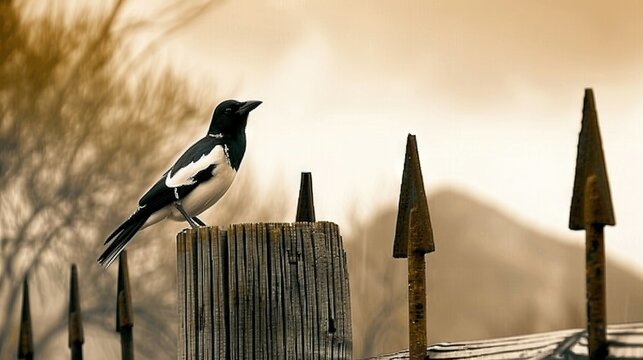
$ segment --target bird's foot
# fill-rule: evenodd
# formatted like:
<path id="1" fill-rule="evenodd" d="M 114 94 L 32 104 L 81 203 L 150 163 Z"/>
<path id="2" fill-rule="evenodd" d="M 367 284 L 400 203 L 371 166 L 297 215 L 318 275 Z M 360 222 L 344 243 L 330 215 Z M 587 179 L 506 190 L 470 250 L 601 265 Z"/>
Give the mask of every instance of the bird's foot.
<path id="1" fill-rule="evenodd" d="M 177 209 L 193 229 L 199 227 L 199 224 L 193 220 L 193 218 L 189 216 L 185 210 L 183 208 L 180 201 L 176 201 L 174 204 Z M 202 224 L 201 220 L 198 221 Z"/>

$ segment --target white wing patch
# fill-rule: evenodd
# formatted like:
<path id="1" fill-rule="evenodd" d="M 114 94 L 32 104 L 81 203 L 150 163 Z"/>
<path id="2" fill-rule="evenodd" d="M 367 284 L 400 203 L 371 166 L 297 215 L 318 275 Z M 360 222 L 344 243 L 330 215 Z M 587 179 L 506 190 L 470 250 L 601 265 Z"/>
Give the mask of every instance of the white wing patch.
<path id="1" fill-rule="evenodd" d="M 176 188 L 182 186 L 194 184 L 196 182 L 194 178 L 195 175 L 213 164 L 217 166 L 228 160 L 227 159 L 224 148 L 220 145 L 216 145 L 210 153 L 202 155 L 196 162 L 192 162 L 186 166 L 180 169 L 174 174 L 170 171 L 167 174 L 165 181 L 165 185 L 171 188 Z"/>

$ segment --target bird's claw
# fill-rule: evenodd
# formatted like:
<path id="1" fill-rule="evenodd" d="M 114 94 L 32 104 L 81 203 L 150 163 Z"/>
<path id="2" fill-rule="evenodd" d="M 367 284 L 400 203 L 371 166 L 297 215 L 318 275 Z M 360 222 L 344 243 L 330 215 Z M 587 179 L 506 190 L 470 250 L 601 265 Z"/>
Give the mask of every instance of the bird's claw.
<path id="1" fill-rule="evenodd" d="M 189 216 L 185 210 L 183 208 L 180 201 L 176 201 L 174 204 L 177 209 L 185 219 L 192 228 L 195 229 L 199 227 L 199 223 L 198 225 L 193 218 Z M 202 223 L 200 220 L 198 221 Z"/>

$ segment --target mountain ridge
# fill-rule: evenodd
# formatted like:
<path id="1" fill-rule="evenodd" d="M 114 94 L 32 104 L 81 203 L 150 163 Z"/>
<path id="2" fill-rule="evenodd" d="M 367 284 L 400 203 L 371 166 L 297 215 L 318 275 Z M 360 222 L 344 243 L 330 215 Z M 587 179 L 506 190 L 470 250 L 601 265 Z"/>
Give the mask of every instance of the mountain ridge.
<path id="1" fill-rule="evenodd" d="M 428 199 L 437 251 L 427 255 L 427 318 L 429 342 L 469 340 L 517 335 L 571 328 L 585 327 L 585 287 L 584 243 L 576 244 L 542 232 L 496 208 L 459 190 L 446 188 L 430 194 Z M 389 207 L 381 210 L 368 221 L 360 223 L 345 240 L 350 270 L 356 357 L 396 351 L 407 346 L 406 261 L 392 259 L 392 243 L 397 207 Z M 643 278 L 631 269 L 607 257 L 607 314 L 609 324 L 643 320 Z"/>

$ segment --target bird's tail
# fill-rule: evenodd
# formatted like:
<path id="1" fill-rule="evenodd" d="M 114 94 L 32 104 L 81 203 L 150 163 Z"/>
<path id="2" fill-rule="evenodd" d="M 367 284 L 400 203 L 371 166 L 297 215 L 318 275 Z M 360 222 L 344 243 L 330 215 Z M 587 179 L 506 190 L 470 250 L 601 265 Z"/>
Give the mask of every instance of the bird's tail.
<path id="1" fill-rule="evenodd" d="M 105 268 L 108 268 L 111 264 L 120 254 L 125 248 L 134 236 L 142 227 L 150 216 L 148 213 L 138 210 L 109 235 L 105 241 L 107 247 L 99 257 L 98 256 L 97 262 Z"/>

